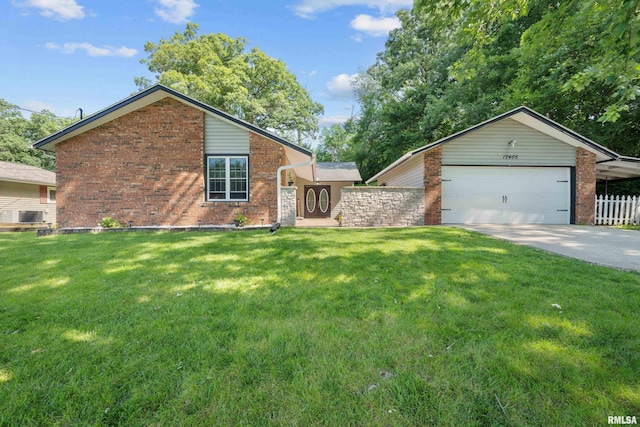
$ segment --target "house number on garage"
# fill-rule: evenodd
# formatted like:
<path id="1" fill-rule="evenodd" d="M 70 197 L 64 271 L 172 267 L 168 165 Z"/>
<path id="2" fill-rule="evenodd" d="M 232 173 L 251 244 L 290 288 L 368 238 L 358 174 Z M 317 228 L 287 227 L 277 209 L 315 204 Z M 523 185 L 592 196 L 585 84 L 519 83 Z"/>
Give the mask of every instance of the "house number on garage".
<path id="1" fill-rule="evenodd" d="M 518 155 L 503 155 L 503 160 L 518 160 Z"/>

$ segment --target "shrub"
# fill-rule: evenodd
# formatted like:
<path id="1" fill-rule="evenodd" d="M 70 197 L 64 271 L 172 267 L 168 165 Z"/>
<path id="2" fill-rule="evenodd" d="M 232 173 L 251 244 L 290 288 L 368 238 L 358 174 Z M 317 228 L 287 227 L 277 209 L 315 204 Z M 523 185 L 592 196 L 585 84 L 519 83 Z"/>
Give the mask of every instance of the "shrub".
<path id="1" fill-rule="evenodd" d="M 104 228 L 118 228 L 122 227 L 122 224 L 120 223 L 115 219 L 111 217 L 107 216 L 108 217 L 104 217 L 100 222 L 100 225 Z"/>
<path id="2" fill-rule="evenodd" d="M 234 218 L 234 222 L 236 226 L 241 227 L 245 225 L 249 222 L 249 219 L 240 211 L 238 211 L 235 216 Z"/>

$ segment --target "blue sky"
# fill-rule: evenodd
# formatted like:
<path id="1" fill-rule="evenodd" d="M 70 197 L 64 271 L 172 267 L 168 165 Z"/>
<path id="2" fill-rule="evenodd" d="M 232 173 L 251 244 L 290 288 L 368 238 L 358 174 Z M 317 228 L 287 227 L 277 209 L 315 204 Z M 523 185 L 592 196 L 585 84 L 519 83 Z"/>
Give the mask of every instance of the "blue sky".
<path id="1" fill-rule="evenodd" d="M 242 36 L 248 40 L 249 48 L 257 46 L 271 56 L 283 60 L 314 99 L 325 106 L 325 113 L 320 122 L 321 126 L 343 121 L 350 116 L 353 107 L 357 110 L 349 83 L 351 77 L 374 63 L 377 52 L 382 51 L 389 30 L 399 25 L 394 13 L 401 8 L 411 8 L 412 0 L 127 0 L 5 0 L 0 5 L 0 98 L 24 108 L 38 111 L 45 108 L 61 116 L 75 116 L 77 108 L 82 108 L 86 116 L 128 96 L 136 90 L 133 80 L 136 76 L 152 77 L 140 60 L 146 57 L 144 43 L 168 38 L 177 31 L 183 31 L 186 21 L 199 23 L 200 33 L 221 32 L 233 37 Z"/>

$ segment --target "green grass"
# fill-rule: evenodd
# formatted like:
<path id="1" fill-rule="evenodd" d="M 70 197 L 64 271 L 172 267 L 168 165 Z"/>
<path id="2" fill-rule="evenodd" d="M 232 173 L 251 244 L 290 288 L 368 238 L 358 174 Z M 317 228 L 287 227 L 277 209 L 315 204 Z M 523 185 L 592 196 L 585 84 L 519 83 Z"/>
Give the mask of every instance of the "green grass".
<path id="1" fill-rule="evenodd" d="M 465 425 L 606 425 L 608 415 L 640 415 L 640 275 L 588 264 L 452 228 L 402 229 L 283 229 L 273 236 L 265 232 L 66 235 L 37 238 L 32 234 L 0 234 L 0 425 L 328 425 Z"/>
<path id="2" fill-rule="evenodd" d="M 626 229 L 631 230 L 636 230 L 640 231 L 640 225 L 621 225 L 623 226 L 618 226 L 618 228 Z"/>

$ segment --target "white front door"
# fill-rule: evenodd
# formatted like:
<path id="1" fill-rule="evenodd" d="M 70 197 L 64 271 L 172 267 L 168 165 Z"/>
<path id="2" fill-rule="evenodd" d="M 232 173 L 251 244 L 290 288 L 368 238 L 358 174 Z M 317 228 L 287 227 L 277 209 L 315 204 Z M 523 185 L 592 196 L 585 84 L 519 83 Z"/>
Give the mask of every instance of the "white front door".
<path id="1" fill-rule="evenodd" d="M 552 167 L 482 167 L 460 166 L 442 166 L 442 224 L 464 223 L 471 224 L 569 224 L 571 212 L 571 189 L 570 168 Z"/>

